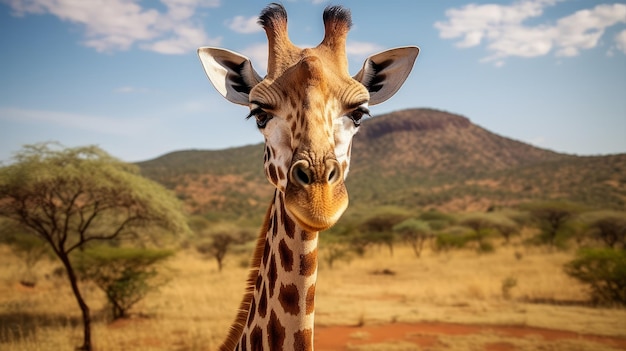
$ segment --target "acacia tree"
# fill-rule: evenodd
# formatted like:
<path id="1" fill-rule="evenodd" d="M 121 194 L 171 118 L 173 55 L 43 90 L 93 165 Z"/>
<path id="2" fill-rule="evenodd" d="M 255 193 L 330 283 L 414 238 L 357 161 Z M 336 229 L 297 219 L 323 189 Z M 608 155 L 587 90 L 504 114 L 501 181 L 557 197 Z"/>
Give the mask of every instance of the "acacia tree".
<path id="1" fill-rule="evenodd" d="M 460 224 L 472 229 L 474 231 L 474 235 L 473 239 L 477 241 L 479 247 L 478 248 L 480 252 L 488 251 L 492 249 L 492 245 L 485 240 L 493 234 L 498 233 L 505 239 L 505 243 L 509 243 L 511 236 L 518 234 L 518 225 L 511 219 L 502 213 L 496 212 L 489 212 L 487 213 L 473 213 L 463 216 L 460 221 Z"/>
<path id="2" fill-rule="evenodd" d="M 415 218 L 410 218 L 394 226 L 393 231 L 399 233 L 402 239 L 410 244 L 416 257 L 419 258 L 421 254 L 424 244 L 427 240 L 433 236 L 429 223 Z"/>
<path id="3" fill-rule="evenodd" d="M 375 244 L 386 245 L 388 248 L 391 256 L 393 256 L 393 246 L 395 239 L 393 230 L 393 226 L 403 221 L 409 217 L 405 211 L 394 208 L 383 208 L 370 215 L 357 226 L 357 230 L 362 233 L 368 241 Z"/>
<path id="4" fill-rule="evenodd" d="M 520 207 L 528 212 L 540 230 L 540 234 L 536 237 L 540 243 L 546 243 L 553 249 L 560 238 L 566 236 L 567 228 L 567 223 L 579 213 L 582 211 L 582 207 L 576 204 L 565 202 L 551 201 L 541 202 L 526 204 Z"/>
<path id="5" fill-rule="evenodd" d="M 495 226 L 494 223 L 490 217 L 490 214 L 486 213 L 473 213 L 466 216 L 460 222 L 460 224 L 472 229 L 474 232 L 473 239 L 477 242 L 478 246 L 478 251 L 481 252 L 492 250 L 493 248 L 490 243 L 486 242 L 487 237 L 491 235 Z"/>
<path id="6" fill-rule="evenodd" d="M 115 159 L 96 146 L 64 148 L 57 144 L 45 143 L 26 146 L 14 156 L 14 163 L 0 169 L 0 215 L 15 221 L 46 242 L 65 268 L 70 285 L 81 311 L 84 330 L 82 350 L 92 351 L 90 310 L 83 297 L 78 282 L 76 271 L 70 259 L 70 254 L 92 242 L 142 238 L 142 234 L 153 228 L 162 228 L 171 232 L 186 231 L 186 224 L 177 199 L 159 185 L 140 176 L 138 168 Z"/>
<path id="7" fill-rule="evenodd" d="M 228 225 L 219 225 L 209 230 L 207 230 L 202 233 L 203 239 L 196 246 L 197 251 L 204 256 L 215 258 L 218 265 L 218 271 L 221 272 L 223 268 L 224 260 L 227 253 L 231 250 L 234 245 L 239 245 L 244 244 L 254 238 L 254 234 L 248 230 L 242 229 L 238 229 Z"/>
<path id="8" fill-rule="evenodd" d="M 604 243 L 607 247 L 612 248 L 621 247 L 626 250 L 626 213 L 622 212 L 604 210 L 606 211 L 599 211 L 588 214 L 585 217 L 589 230 L 589 234 L 591 237 Z"/>

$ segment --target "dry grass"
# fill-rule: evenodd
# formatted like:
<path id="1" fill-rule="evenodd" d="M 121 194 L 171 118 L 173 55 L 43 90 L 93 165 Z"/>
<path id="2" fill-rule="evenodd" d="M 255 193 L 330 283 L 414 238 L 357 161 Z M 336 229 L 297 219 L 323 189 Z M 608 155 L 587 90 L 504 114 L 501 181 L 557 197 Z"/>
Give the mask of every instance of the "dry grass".
<path id="1" fill-rule="evenodd" d="M 457 351 L 480 350 L 504 350 L 527 351 L 535 351 L 539 350 L 548 351 L 613 351 L 620 350 L 613 347 L 596 343 L 578 340 L 568 340 L 548 341 L 534 338 L 522 339 L 504 338 L 478 334 L 480 335 L 462 336 L 440 336 L 438 342 L 425 348 L 411 342 L 405 341 L 396 341 L 358 345 L 348 345 L 348 351 L 421 351 L 425 350 L 432 351 Z"/>
<path id="2" fill-rule="evenodd" d="M 399 248 L 391 258 L 385 249 L 369 254 L 367 259 L 355 259 L 349 264 L 343 264 L 332 270 L 320 268 L 316 298 L 316 324 L 321 325 L 349 325 L 364 324 L 399 322 L 436 321 L 484 324 L 526 325 L 604 335 L 626 335 L 626 311 L 619 309 L 599 309 L 577 306 L 576 302 L 583 302 L 587 297 L 584 287 L 563 273 L 562 265 L 573 258 L 570 252 L 549 252 L 541 248 L 528 248 L 512 245 L 505 247 L 500 247 L 492 254 L 479 255 L 471 251 L 457 251 L 447 254 L 437 254 L 426 250 L 421 259 L 414 258 L 408 248 Z M 509 277 L 515 278 L 518 284 L 510 290 L 511 299 L 504 299 L 502 292 L 502 282 Z M 523 303 L 529 300 L 562 301 L 564 306 Z M 396 275 L 376 275 L 370 273 L 385 269 L 393 271 Z M 521 259 L 516 258 L 516 252 L 523 254 Z"/>
<path id="3" fill-rule="evenodd" d="M 82 285 L 95 320 L 93 326 L 94 343 L 97 350 L 208 350 L 215 349 L 226 334 L 229 322 L 234 318 L 234 311 L 239 302 L 239 292 L 243 291 L 244 282 L 247 270 L 234 263 L 222 274 L 218 273 L 214 262 L 203 260 L 193 252 L 182 251 L 168 263 L 170 283 L 140 302 L 134 310 L 140 312 L 142 316 L 109 324 L 104 317 L 105 299 L 102 293 L 90 285 Z M 81 343 L 82 330 L 79 324 L 80 313 L 75 301 L 63 277 L 43 278 L 50 274 L 57 265 L 49 261 L 38 266 L 41 279 L 35 288 L 24 288 L 18 282 L 19 262 L 6 248 L 2 248 L 0 262 L 5 268 L 0 273 L 0 350 L 9 343 L 11 350 L 70 350 Z"/>
<path id="4" fill-rule="evenodd" d="M 572 258 L 572 253 L 554 252 L 512 245 L 498 248 L 495 254 L 479 255 L 471 251 L 459 251 L 441 255 L 427 250 L 420 259 L 416 259 L 408 247 L 397 247 L 392 258 L 386 249 L 368 251 L 367 257 L 337 264 L 332 270 L 322 264 L 319 271 L 316 301 L 316 324 L 320 327 L 339 325 L 367 325 L 400 322 L 434 321 L 479 324 L 523 325 L 565 330 L 588 334 L 626 337 L 626 311 L 622 309 L 598 309 L 579 306 L 563 306 L 525 303 L 525 299 L 568 301 L 583 301 L 586 297 L 583 287 L 566 276 L 561 270 L 562 264 Z M 145 350 L 214 350 L 225 335 L 239 302 L 247 272 L 241 265 L 244 256 L 230 256 L 222 273 L 217 272 L 215 262 L 203 260 L 192 251 L 181 251 L 168 264 L 171 282 L 136 306 L 135 310 L 143 315 L 109 324 L 102 315 L 105 308 L 105 297 L 96 289 L 88 285 L 82 286 L 89 304 L 96 315 L 93 329 L 94 343 L 98 351 Z M 21 272 L 20 262 L 5 246 L 0 249 L 0 350 L 70 350 L 81 343 L 80 313 L 63 277 L 52 277 L 56 262 L 44 262 L 37 267 L 39 281 L 35 288 L 25 288 L 18 283 Z M 489 342 L 489 336 L 468 336 L 467 340 L 456 338 L 454 343 L 466 343 L 467 348 L 443 341 L 434 350 L 453 350 L 472 349 L 471 343 Z M 404 343 L 382 346 L 373 341 L 369 346 L 354 346 L 353 350 L 412 350 L 412 346 Z M 502 282 L 509 277 L 517 279 L 517 285 L 510 289 L 510 300 L 502 297 Z M 525 340 L 518 350 L 532 349 L 532 341 Z M 382 269 L 393 271 L 395 275 L 371 274 Z M 367 339 L 367 334 L 359 334 L 354 340 Z M 514 252 L 521 252 L 523 257 L 518 260 Z"/>

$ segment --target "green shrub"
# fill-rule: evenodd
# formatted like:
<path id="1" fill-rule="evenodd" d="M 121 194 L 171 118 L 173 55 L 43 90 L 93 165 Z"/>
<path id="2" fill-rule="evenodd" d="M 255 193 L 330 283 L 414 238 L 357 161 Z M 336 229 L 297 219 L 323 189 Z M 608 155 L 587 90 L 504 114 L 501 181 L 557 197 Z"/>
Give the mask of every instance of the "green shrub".
<path id="1" fill-rule="evenodd" d="M 459 249 L 464 247 L 468 242 L 472 240 L 472 230 L 468 228 L 464 227 L 455 226 L 450 228 L 444 232 L 437 235 L 435 242 L 435 251 L 447 251 L 453 249 Z"/>
<path id="2" fill-rule="evenodd" d="M 580 250 L 574 260 L 566 264 L 564 268 L 565 272 L 572 277 L 590 286 L 592 303 L 603 305 L 610 305 L 617 304 L 626 305 L 626 251 L 600 248 Z"/>
<path id="3" fill-rule="evenodd" d="M 410 217 L 407 211 L 405 210 L 394 207 L 382 207 L 376 209 L 357 225 L 357 230 L 362 233 L 364 239 L 370 243 L 376 245 L 387 246 L 391 255 L 393 256 L 393 251 L 394 243 L 396 239 L 393 230 L 394 226 Z"/>
<path id="4" fill-rule="evenodd" d="M 587 213 L 582 216 L 582 220 L 588 229 L 586 235 L 593 239 L 602 243 L 610 248 L 621 248 L 626 249 L 626 212 L 604 210 L 602 211 L 596 211 Z"/>
<path id="5" fill-rule="evenodd" d="M 573 203 L 558 201 L 546 201 L 524 204 L 519 207 L 527 212 L 540 232 L 528 243 L 539 245 L 547 245 L 552 248 L 562 248 L 566 247 L 567 241 L 575 232 L 571 222 L 584 208 L 580 205 Z"/>
<path id="6" fill-rule="evenodd" d="M 448 214 L 437 211 L 432 210 L 427 212 L 420 214 L 419 219 L 427 222 L 432 230 L 442 230 L 448 227 L 454 223 L 454 217 Z"/>
<path id="7" fill-rule="evenodd" d="M 128 312 L 136 303 L 140 301 L 149 293 L 157 289 L 165 281 L 157 279 L 158 273 L 154 265 L 173 255 L 173 251 L 159 249 L 115 248 L 102 246 L 86 250 L 73 256 L 78 271 L 82 278 L 93 282 L 105 293 L 111 308 L 113 319 L 118 319 L 128 316 Z"/>

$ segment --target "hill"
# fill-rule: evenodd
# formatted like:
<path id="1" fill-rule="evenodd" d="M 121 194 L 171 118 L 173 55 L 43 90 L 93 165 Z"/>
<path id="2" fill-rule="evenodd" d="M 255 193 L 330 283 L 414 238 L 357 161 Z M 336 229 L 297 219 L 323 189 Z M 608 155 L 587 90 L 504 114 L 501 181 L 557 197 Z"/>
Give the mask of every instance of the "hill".
<path id="1" fill-rule="evenodd" d="M 354 141 L 351 169 L 347 184 L 351 199 L 351 206 L 360 207 L 391 204 L 405 207 L 432 208 L 457 211 L 482 210 L 495 206 L 509 206 L 521 202 L 540 199 L 562 199 L 579 202 L 590 206 L 624 209 L 626 205 L 626 154 L 586 157 L 562 154 L 539 148 L 492 133 L 472 123 L 466 117 L 430 109 L 408 109 L 365 120 Z M 237 216 L 261 216 L 273 191 L 262 173 L 263 145 L 252 145 L 216 151 L 191 150 L 174 152 L 152 160 L 139 163 L 143 174 L 174 190 L 192 212 Z"/>

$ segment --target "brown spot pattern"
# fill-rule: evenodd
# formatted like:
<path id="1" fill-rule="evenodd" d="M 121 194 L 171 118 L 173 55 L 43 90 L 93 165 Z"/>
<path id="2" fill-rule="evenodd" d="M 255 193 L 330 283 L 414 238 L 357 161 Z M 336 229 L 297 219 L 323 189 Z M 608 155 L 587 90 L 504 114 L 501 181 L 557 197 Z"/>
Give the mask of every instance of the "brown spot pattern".
<path id="1" fill-rule="evenodd" d="M 312 351 L 312 329 L 305 329 L 298 331 L 294 334 L 294 346 L 293 350 L 304 351 Z"/>
<path id="2" fill-rule="evenodd" d="M 250 334 L 250 338 L 251 348 L 252 351 L 262 351 L 263 349 L 263 333 L 260 327 L 256 326 L 252 331 Z"/>
<path id="3" fill-rule="evenodd" d="M 274 238 L 277 234 L 278 227 L 277 222 L 277 216 L 276 211 L 273 212 L 272 223 L 272 230 L 273 236 Z"/>
<path id="4" fill-rule="evenodd" d="M 312 284 L 307 291 L 306 298 L 306 313 L 307 315 L 313 313 L 314 311 L 315 305 L 314 307 L 315 299 L 315 288 L 316 288 L 315 284 Z"/>
<path id="5" fill-rule="evenodd" d="M 274 164 L 270 164 L 268 167 L 268 174 L 273 184 L 278 184 L 278 178 L 277 174 L 276 167 Z"/>
<path id="6" fill-rule="evenodd" d="M 262 276 L 260 275 L 258 275 L 256 280 L 255 287 L 255 288 L 257 292 L 260 292 L 262 281 Z"/>
<path id="7" fill-rule="evenodd" d="M 266 318 L 265 317 L 267 313 L 267 307 L 268 303 L 267 298 L 267 290 L 264 283 L 260 298 L 258 306 L 258 314 L 259 314 L 261 318 Z"/>
<path id="8" fill-rule="evenodd" d="M 310 276 L 315 272 L 317 265 L 317 247 L 309 253 L 305 255 L 300 255 L 300 275 L 306 276 Z"/>
<path id="9" fill-rule="evenodd" d="M 285 312 L 293 315 L 297 315 L 300 313 L 299 300 L 299 293 L 297 287 L 293 284 L 288 285 L 282 285 L 280 289 L 279 296 L 278 298 Z"/>
<path id="10" fill-rule="evenodd" d="M 264 266 L 267 266 L 270 252 L 270 247 L 269 242 L 266 238 L 265 245 L 263 255 L 263 259 L 262 261 Z"/>
<path id="11" fill-rule="evenodd" d="M 293 239 L 294 237 L 295 225 L 295 223 L 287 214 L 282 200 L 281 202 L 281 209 L 280 207 L 281 215 L 281 219 L 285 229 L 286 235 Z"/>
<path id="12" fill-rule="evenodd" d="M 317 232 L 312 232 L 302 231 L 301 233 L 301 237 L 303 241 L 306 241 L 315 239 L 317 236 Z"/>
<path id="13" fill-rule="evenodd" d="M 284 239 L 281 239 L 280 243 L 279 244 L 279 252 L 282 266 L 284 270 L 288 272 L 292 271 L 293 267 L 293 253 L 292 251 L 287 244 Z"/>
<path id="14" fill-rule="evenodd" d="M 283 350 L 283 346 L 285 338 L 285 328 L 281 324 L 279 320 L 274 311 L 272 311 L 268 324 L 267 328 L 269 348 L 271 350 Z"/>
<path id="15" fill-rule="evenodd" d="M 273 296 L 275 285 L 278 277 L 277 272 L 277 267 L 274 255 L 272 254 L 270 261 L 269 268 L 267 276 L 268 276 L 269 284 L 269 294 L 270 298 Z"/>
<path id="16" fill-rule="evenodd" d="M 247 337 L 244 332 L 244 335 L 243 333 L 242 338 L 239 347 L 241 351 L 247 351 Z"/>

